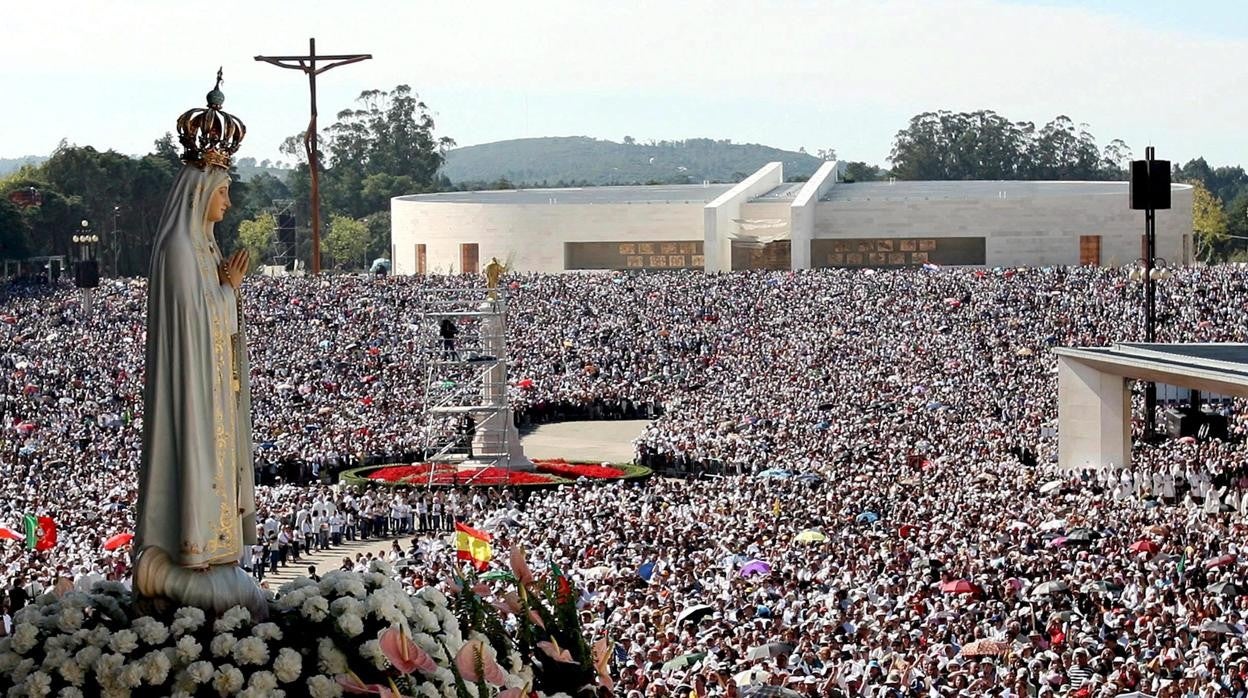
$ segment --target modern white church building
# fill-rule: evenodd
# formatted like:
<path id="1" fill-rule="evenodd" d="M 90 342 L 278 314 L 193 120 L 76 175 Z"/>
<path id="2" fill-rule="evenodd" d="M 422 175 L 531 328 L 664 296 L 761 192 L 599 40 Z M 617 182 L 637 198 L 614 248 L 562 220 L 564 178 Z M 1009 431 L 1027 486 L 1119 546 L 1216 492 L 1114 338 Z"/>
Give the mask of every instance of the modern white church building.
<path id="1" fill-rule="evenodd" d="M 709 273 L 742 269 L 801 269 L 825 267 L 897 268 L 927 264 L 965 266 L 1127 265 L 1142 257 L 1144 213 L 1129 209 L 1127 182 L 975 181 L 838 183 L 836 162 L 825 163 L 807 182 L 786 184 L 781 163 L 769 163 L 738 184 L 666 185 L 458 192 L 402 196 L 392 199 L 392 250 L 395 274 L 477 273 L 491 257 L 507 260 L 518 271 L 701 269 Z M 1192 258 L 1192 188 L 1172 184 L 1172 209 L 1157 211 L 1157 254 L 1171 264 L 1185 264 Z"/>

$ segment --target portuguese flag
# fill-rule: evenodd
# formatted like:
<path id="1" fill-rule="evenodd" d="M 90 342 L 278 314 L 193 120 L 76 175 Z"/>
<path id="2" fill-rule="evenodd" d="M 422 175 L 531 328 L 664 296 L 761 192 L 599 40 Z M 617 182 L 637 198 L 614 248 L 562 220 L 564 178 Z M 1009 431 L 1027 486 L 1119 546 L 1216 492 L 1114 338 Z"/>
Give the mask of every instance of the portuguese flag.
<path id="1" fill-rule="evenodd" d="M 6 525 L 0 525 L 0 539 L 23 541 L 25 540 L 25 534 L 11 527 Z"/>
<path id="2" fill-rule="evenodd" d="M 480 571 L 485 569 L 492 556 L 492 549 L 490 545 L 491 535 L 485 532 L 477 530 L 460 523 L 456 522 L 455 527 L 455 546 L 457 553 L 457 559 L 467 561 Z"/>
<path id="3" fill-rule="evenodd" d="M 57 543 L 56 525 L 50 517 L 42 516 L 26 515 L 23 520 L 25 532 L 25 540 L 27 548 L 41 551 L 51 549 Z"/>

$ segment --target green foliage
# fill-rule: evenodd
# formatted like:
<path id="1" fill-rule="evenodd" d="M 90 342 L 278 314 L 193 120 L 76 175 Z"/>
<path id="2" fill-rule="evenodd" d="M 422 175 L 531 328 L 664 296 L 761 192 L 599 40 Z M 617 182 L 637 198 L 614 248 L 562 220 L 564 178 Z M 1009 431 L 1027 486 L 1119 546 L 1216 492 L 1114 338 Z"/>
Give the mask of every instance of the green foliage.
<path id="1" fill-rule="evenodd" d="M 1038 130 L 1031 122 L 1013 122 L 991 111 L 981 110 L 969 113 L 927 112 L 914 116 L 907 127 L 897 133 L 890 157 L 893 177 L 910 180 L 973 180 L 1019 179 L 1028 180 L 1106 180 L 1123 178 L 1122 162 L 1131 156 L 1126 144 L 1119 140 L 1112 141 L 1103 154 L 1084 125 L 1077 125 L 1066 116 L 1059 116 Z"/>
<path id="2" fill-rule="evenodd" d="M 0 198 L 0 259 L 20 259 L 29 256 L 30 234 L 30 226 L 19 208 L 6 200 Z"/>
<path id="3" fill-rule="evenodd" d="M 1197 256 L 1207 261 L 1211 259 L 1213 250 L 1216 245 L 1227 240 L 1228 217 L 1221 201 L 1215 196 L 1199 181 L 1193 181 L 1193 208 L 1192 215 L 1193 235 Z"/>
<path id="4" fill-rule="evenodd" d="M 333 213 L 330 220 L 329 231 L 324 240 L 325 251 L 333 258 L 336 267 L 341 269 L 365 266 L 367 262 L 364 258 L 369 246 L 369 229 L 364 221 Z"/>
<path id="5" fill-rule="evenodd" d="M 250 259 L 250 269 L 254 270 L 259 266 L 270 248 L 276 224 L 276 220 L 272 213 L 265 211 L 253 218 L 240 223 L 238 229 L 238 241 L 241 247 L 249 253 Z"/>
<path id="6" fill-rule="evenodd" d="M 510 140 L 455 149 L 446 153 L 446 163 L 442 171 L 460 189 L 486 188 L 503 179 L 515 186 L 564 186 L 663 183 L 689 183 L 735 181 L 771 161 L 782 161 L 786 176 L 809 177 L 823 163 L 818 157 L 754 144 L 734 144 L 726 140 L 699 139 L 638 143 L 630 138 L 623 143 L 580 137 L 551 137 Z"/>
<path id="7" fill-rule="evenodd" d="M 848 182 L 867 182 L 884 180 L 888 176 L 888 172 L 877 166 L 868 165 L 864 162 L 857 161 L 847 163 L 846 169 L 843 176 L 843 181 Z"/>

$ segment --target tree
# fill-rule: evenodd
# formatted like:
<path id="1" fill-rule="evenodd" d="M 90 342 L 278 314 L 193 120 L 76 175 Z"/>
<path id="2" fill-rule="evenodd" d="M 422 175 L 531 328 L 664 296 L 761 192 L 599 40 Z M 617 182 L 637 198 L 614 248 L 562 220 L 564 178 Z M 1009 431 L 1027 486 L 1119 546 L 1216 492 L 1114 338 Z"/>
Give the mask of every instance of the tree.
<path id="1" fill-rule="evenodd" d="M 824 148 L 816 151 L 816 157 L 824 161 L 835 161 L 837 158 L 836 150 L 833 148 Z M 805 152 L 803 149 L 798 152 Z"/>
<path id="2" fill-rule="evenodd" d="M 1198 257 L 1203 257 L 1206 262 L 1211 260 L 1214 247 L 1228 239 L 1228 218 L 1221 201 L 1215 196 L 1200 181 L 1190 181 L 1193 188 L 1193 205 L 1192 218 L 1194 246 Z"/>
<path id="3" fill-rule="evenodd" d="M 269 250 L 276 226 L 276 220 L 272 213 L 265 211 L 251 219 L 242 221 L 238 227 L 238 242 L 249 254 L 252 271 L 259 266 Z"/>
<path id="4" fill-rule="evenodd" d="M 29 238 L 30 227 L 19 208 L 5 199 L 0 199 L 0 259 L 21 259 L 29 256 L 30 243 Z"/>
<path id="5" fill-rule="evenodd" d="M 325 249 L 332 258 L 337 268 L 350 268 L 358 263 L 362 265 L 369 245 L 369 230 L 366 222 L 338 214 L 332 214 L 330 220 L 330 230 L 325 239 Z"/>
<path id="6" fill-rule="evenodd" d="M 888 173 L 877 166 L 869 165 L 865 162 L 855 161 L 847 164 L 843 178 L 845 182 L 867 182 L 884 180 Z"/>

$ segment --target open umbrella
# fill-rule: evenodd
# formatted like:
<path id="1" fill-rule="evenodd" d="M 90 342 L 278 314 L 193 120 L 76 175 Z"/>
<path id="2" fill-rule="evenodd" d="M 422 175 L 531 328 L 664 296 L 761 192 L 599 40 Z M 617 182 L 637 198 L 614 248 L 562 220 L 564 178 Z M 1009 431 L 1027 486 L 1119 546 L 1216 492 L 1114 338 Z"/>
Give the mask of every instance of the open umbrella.
<path id="1" fill-rule="evenodd" d="M 1077 618 L 1081 618 L 1082 616 L 1075 612 L 1070 610 L 1065 610 L 1054 613 L 1050 616 L 1047 623 L 1062 622 L 1066 622 Z"/>
<path id="2" fill-rule="evenodd" d="M 1226 596 L 1238 596 L 1245 595 L 1245 591 L 1243 587 L 1230 580 L 1224 580 L 1210 585 L 1205 589 L 1208 593 Z"/>
<path id="3" fill-rule="evenodd" d="M 1160 546 L 1152 540 L 1142 539 L 1133 543 L 1130 547 L 1130 552 L 1141 553 L 1146 553 L 1150 555 L 1154 555 L 1160 550 Z"/>
<path id="4" fill-rule="evenodd" d="M 797 534 L 795 541 L 804 543 L 823 542 L 827 540 L 827 536 L 821 532 L 813 529 L 806 529 Z"/>
<path id="5" fill-rule="evenodd" d="M 811 484 L 822 482 L 823 478 L 819 475 L 812 473 L 805 473 L 797 477 L 796 480 L 800 482 Z"/>
<path id="6" fill-rule="evenodd" d="M 1205 632 L 1226 635 L 1239 635 L 1240 631 L 1236 628 L 1224 622 L 1206 621 L 1199 626 L 1200 632 Z"/>
<path id="7" fill-rule="evenodd" d="M 1118 694 L 1113 698 L 1154 698 L 1153 694 L 1147 694 L 1142 692 L 1136 691 L 1126 693 Z"/>
<path id="8" fill-rule="evenodd" d="M 695 623 L 703 617 L 712 613 L 714 609 L 711 605 L 699 604 L 687 608 L 681 611 L 677 618 L 677 625 L 681 624 L 686 621 L 690 621 Z"/>
<path id="9" fill-rule="evenodd" d="M 964 579 L 960 579 L 942 583 L 940 586 L 941 591 L 948 594 L 968 594 L 975 593 L 976 587 L 970 582 Z"/>
<path id="10" fill-rule="evenodd" d="M 765 576 L 771 573 L 771 567 L 769 563 L 761 560 L 753 560 L 744 565 L 739 572 L 739 575 L 744 578 L 754 575 L 761 575 Z"/>
<path id="11" fill-rule="evenodd" d="M 116 550 L 130 543 L 134 536 L 133 533 L 126 532 L 115 535 L 106 540 L 103 546 L 104 550 L 112 551 Z"/>
<path id="12" fill-rule="evenodd" d="M 1121 587 L 1110 582 L 1104 581 L 1095 581 L 1087 583 L 1082 586 L 1081 591 L 1086 594 L 1099 593 L 1116 593 L 1121 591 Z"/>
<path id="13" fill-rule="evenodd" d="M 1058 580 L 1054 580 L 1037 585 L 1032 591 L 1032 596 L 1046 596 L 1069 591 L 1069 585 L 1064 581 Z"/>
<path id="14" fill-rule="evenodd" d="M 1053 548 L 1062 547 L 1068 542 L 1068 538 L 1065 536 L 1057 536 L 1048 541 L 1047 547 Z"/>
<path id="15" fill-rule="evenodd" d="M 1057 519 L 1053 519 L 1040 524 L 1039 529 L 1042 531 L 1052 531 L 1061 529 L 1065 527 L 1067 523 L 1066 519 L 1059 518 Z"/>
<path id="16" fill-rule="evenodd" d="M 859 523 L 874 523 L 879 520 L 880 516 L 876 513 L 871 511 L 865 511 L 856 516 L 855 520 Z"/>
<path id="17" fill-rule="evenodd" d="M 1049 494 L 1061 489 L 1065 482 L 1061 480 L 1054 480 L 1042 485 L 1039 489 L 1040 494 Z"/>
<path id="18" fill-rule="evenodd" d="M 771 468 L 758 472 L 756 477 L 765 478 L 786 479 L 792 476 L 792 473 L 786 470 L 777 468 Z"/>
<path id="19" fill-rule="evenodd" d="M 803 695 L 791 689 L 780 686 L 768 685 L 755 685 L 743 688 L 740 694 L 743 698 L 802 698 Z"/>
<path id="20" fill-rule="evenodd" d="M 1211 569 L 1234 564 L 1236 560 L 1236 556 L 1231 554 L 1227 554 L 1216 557 L 1204 561 L 1203 566 L 1207 569 Z"/>
<path id="21" fill-rule="evenodd" d="M 1010 643 L 1006 642 L 982 639 L 969 642 L 961 648 L 961 654 L 966 657 L 999 656 L 1007 654 L 1011 648 Z"/>
<path id="22" fill-rule="evenodd" d="M 1084 527 L 1078 527 L 1069 531 L 1066 536 L 1068 543 L 1074 543 L 1085 544 L 1090 543 L 1101 538 L 1102 534 L 1094 530 Z"/>
<path id="23" fill-rule="evenodd" d="M 493 570 L 480 575 L 479 578 L 482 581 L 513 580 L 515 579 L 511 573 L 503 570 Z"/>
<path id="24" fill-rule="evenodd" d="M 772 642 L 766 644 L 754 647 L 746 655 L 746 659 L 767 659 L 782 655 L 788 655 L 793 652 L 794 646 L 787 643 L 779 642 Z"/>
<path id="25" fill-rule="evenodd" d="M 750 686 L 770 679 L 770 674 L 762 669 L 755 667 L 737 674 L 733 677 L 738 686 Z"/>
<path id="26" fill-rule="evenodd" d="M 668 661 L 662 665 L 662 671 L 668 672 L 690 666 L 702 660 L 706 657 L 706 653 L 687 653 Z"/>

